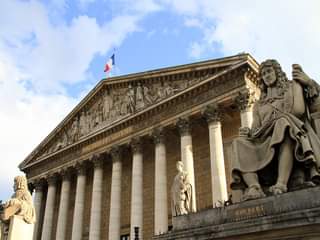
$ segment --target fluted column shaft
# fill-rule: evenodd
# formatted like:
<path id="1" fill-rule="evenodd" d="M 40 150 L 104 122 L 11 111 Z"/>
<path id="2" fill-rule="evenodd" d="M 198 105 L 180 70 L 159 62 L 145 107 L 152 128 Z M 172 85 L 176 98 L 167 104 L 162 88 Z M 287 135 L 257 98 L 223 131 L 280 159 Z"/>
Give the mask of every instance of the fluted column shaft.
<path id="1" fill-rule="evenodd" d="M 89 240 L 100 240 L 101 236 L 101 205 L 102 201 L 103 181 L 103 168 L 102 159 L 98 158 L 94 160 L 94 173 L 93 182 L 92 197 L 91 212 L 90 221 Z"/>
<path id="2" fill-rule="evenodd" d="M 118 147 L 112 149 L 111 154 L 113 163 L 112 168 L 112 173 L 111 194 L 110 208 L 109 227 L 109 238 L 107 239 L 120 239 L 121 219 L 121 186 L 122 170 L 122 166 L 120 150 Z"/>
<path id="3" fill-rule="evenodd" d="M 213 206 L 218 206 L 228 199 L 227 186 L 225 169 L 224 154 L 222 136 L 220 117 L 220 112 L 217 106 L 208 106 L 205 113 L 208 122 L 209 132 L 210 157 L 211 163 L 211 174 L 212 196 Z"/>
<path id="4" fill-rule="evenodd" d="M 167 194 L 167 176 L 166 147 L 164 141 L 164 134 L 162 130 L 157 130 L 159 131 L 155 131 L 153 135 L 155 144 L 155 200 L 154 227 L 154 231 L 155 235 L 167 232 L 168 230 L 168 217 Z"/>
<path id="5" fill-rule="evenodd" d="M 141 144 L 139 140 L 132 142 L 133 159 L 132 166 L 132 177 L 131 200 L 131 215 L 130 222 L 131 228 L 130 235 L 132 239 L 134 235 L 134 227 L 139 227 L 139 240 L 143 240 L 143 157 L 142 153 Z"/>
<path id="6" fill-rule="evenodd" d="M 69 207 L 70 187 L 71 184 L 70 180 L 70 176 L 71 177 L 69 172 L 62 172 L 62 182 L 60 198 L 60 204 L 59 208 L 57 224 L 56 235 L 56 240 L 65 240 L 66 236 L 67 224 Z"/>
<path id="7" fill-rule="evenodd" d="M 252 123 L 253 119 L 252 109 L 252 105 L 254 101 L 254 93 L 247 92 L 245 93 L 239 93 L 239 94 L 234 100 L 240 112 L 241 123 L 241 127 L 247 127 L 251 128 Z"/>
<path id="8" fill-rule="evenodd" d="M 254 94 L 250 94 L 249 92 L 245 93 L 239 93 L 239 95 L 235 98 L 235 102 L 240 112 L 241 126 L 242 127 L 246 127 L 250 128 L 252 127 L 253 117 L 252 107 L 254 100 Z M 235 202 L 240 202 L 241 199 L 243 194 L 242 190 L 232 190 L 232 201 Z"/>
<path id="9" fill-rule="evenodd" d="M 181 139 L 180 138 L 181 144 L 181 160 L 184 164 L 185 170 L 188 174 L 188 177 L 190 182 L 192 186 L 192 193 L 193 197 L 192 206 L 193 211 L 196 211 L 197 207 L 196 206 L 196 188 L 195 184 L 194 163 L 193 155 L 192 140 L 190 123 L 188 119 L 179 119 L 177 125 L 180 133 Z"/>
<path id="10" fill-rule="evenodd" d="M 72 240 L 80 240 L 82 236 L 83 230 L 83 218 L 84 214 L 85 198 L 86 177 L 86 170 L 84 166 L 77 166 L 77 182 L 76 191 L 75 206 L 73 220 L 72 236 Z"/>
<path id="11" fill-rule="evenodd" d="M 48 180 L 48 188 L 46 204 L 44 219 L 43 227 L 42 231 L 41 240 L 51 240 L 52 236 L 53 217 L 54 213 L 54 207 L 56 195 L 56 181 L 57 181 L 56 177 L 49 177 Z"/>
<path id="12" fill-rule="evenodd" d="M 37 240 L 39 236 L 40 228 L 41 224 L 40 220 L 41 222 L 41 208 L 43 200 L 43 187 L 44 189 L 43 183 L 39 182 L 38 181 L 35 185 L 35 189 L 34 204 L 36 215 L 36 222 L 34 226 L 33 240 Z"/>

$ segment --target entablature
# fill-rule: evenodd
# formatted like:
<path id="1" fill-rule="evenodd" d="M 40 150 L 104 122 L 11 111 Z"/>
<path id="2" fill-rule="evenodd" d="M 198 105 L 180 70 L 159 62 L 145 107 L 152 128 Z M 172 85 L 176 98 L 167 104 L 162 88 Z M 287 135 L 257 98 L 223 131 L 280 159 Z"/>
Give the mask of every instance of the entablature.
<path id="1" fill-rule="evenodd" d="M 67 131 L 61 131 L 55 137 L 61 141 L 55 141 L 55 150 L 50 152 L 49 150 L 52 145 L 48 144 L 28 161 L 21 165 L 20 168 L 28 173 L 33 172 L 33 175 L 38 175 L 35 169 L 39 169 L 39 174 L 48 171 L 66 164 L 74 164 L 73 161 L 80 161 L 90 157 L 92 154 L 105 151 L 115 144 L 125 144 L 133 137 L 143 135 L 150 132 L 156 126 L 166 126 L 174 123 L 178 117 L 188 114 L 192 114 L 199 113 L 205 104 L 212 102 L 230 102 L 236 93 L 246 89 L 246 79 L 250 79 L 253 84 L 257 83 L 257 77 L 254 73 L 256 70 L 254 64 L 247 59 L 243 58 L 232 64 L 227 67 L 209 68 L 198 69 L 198 72 L 189 71 L 188 73 L 180 72 L 181 76 L 171 75 L 158 76 L 153 78 L 147 78 L 133 82 L 121 78 L 118 82 L 112 79 L 98 89 L 97 94 L 90 98 L 83 107 L 78 109 L 73 118 L 78 114 L 78 125 L 79 123 L 81 114 L 92 106 L 99 106 L 98 102 L 103 98 L 106 91 L 122 89 L 131 85 L 135 87 L 134 93 L 141 91 L 136 89 L 141 87 L 143 101 L 147 101 L 145 95 L 144 86 L 151 90 L 149 83 L 158 90 L 165 89 L 160 87 L 166 83 L 166 87 L 170 87 L 169 94 L 162 98 L 153 98 L 153 102 L 140 108 L 136 106 L 136 95 L 135 98 L 135 105 L 131 112 L 119 116 L 112 121 L 106 122 L 103 121 L 103 112 L 97 110 L 97 107 L 92 108 L 97 115 L 96 123 L 99 124 L 87 134 L 81 135 L 77 137 L 71 134 L 72 140 L 65 140 L 62 135 L 68 136 Z M 71 120 L 66 126 L 72 126 L 68 129 L 73 129 L 74 121 Z M 91 124 L 95 123 L 95 118 L 91 118 Z M 165 81 L 161 83 L 160 77 L 164 77 Z M 78 132 L 82 129 L 78 126 Z M 181 84 L 186 84 L 182 88 Z"/>

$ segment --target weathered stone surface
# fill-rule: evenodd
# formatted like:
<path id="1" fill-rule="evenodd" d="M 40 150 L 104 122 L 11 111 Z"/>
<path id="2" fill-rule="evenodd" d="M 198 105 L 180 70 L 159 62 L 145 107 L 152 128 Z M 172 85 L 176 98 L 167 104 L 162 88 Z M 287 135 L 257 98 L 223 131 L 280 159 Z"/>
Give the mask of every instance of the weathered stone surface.
<path id="1" fill-rule="evenodd" d="M 274 240 L 283 239 L 310 239 L 320 239 L 320 188 L 316 187 L 265 198 L 243 202 L 225 207 L 201 211 L 197 213 L 181 216 L 173 218 L 174 231 L 152 238 L 157 240 L 182 239 L 186 240 L 205 239 L 257 239 L 261 237 Z"/>
<path id="2" fill-rule="evenodd" d="M 10 219 L 10 226 L 8 232 L 4 232 L 2 237 L 0 234 L 0 239 L 9 240 L 32 240 L 33 238 L 33 232 L 34 224 L 30 224 L 26 223 L 22 217 L 14 215 Z M 1 235 L 1 231 L 0 233 Z"/>

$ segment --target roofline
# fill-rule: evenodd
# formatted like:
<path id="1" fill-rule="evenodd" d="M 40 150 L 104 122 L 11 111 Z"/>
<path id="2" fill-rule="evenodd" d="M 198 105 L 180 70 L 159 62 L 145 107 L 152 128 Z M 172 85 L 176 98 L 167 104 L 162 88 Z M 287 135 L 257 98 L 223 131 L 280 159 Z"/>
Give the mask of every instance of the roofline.
<path id="1" fill-rule="evenodd" d="M 251 67 L 257 69 L 259 65 L 257 61 L 248 53 L 241 53 L 233 56 L 225 57 L 186 64 L 179 65 L 171 67 L 166 67 L 153 70 L 135 73 L 109 78 L 107 79 L 105 78 L 98 82 L 96 86 L 91 90 L 89 92 L 63 119 L 34 149 L 18 166 L 20 170 L 23 169 L 26 164 L 32 157 L 41 146 L 47 142 L 47 140 L 63 127 L 65 122 L 69 119 L 84 105 L 90 100 L 93 95 L 97 92 L 106 84 L 115 84 L 115 83 L 132 81 L 134 79 L 144 76 L 144 78 L 156 77 L 160 72 L 162 76 L 171 74 L 176 71 L 183 71 L 184 69 L 188 69 L 193 66 L 192 70 L 197 70 L 197 69 L 214 63 L 225 62 L 234 60 L 235 61 L 246 60 Z"/>

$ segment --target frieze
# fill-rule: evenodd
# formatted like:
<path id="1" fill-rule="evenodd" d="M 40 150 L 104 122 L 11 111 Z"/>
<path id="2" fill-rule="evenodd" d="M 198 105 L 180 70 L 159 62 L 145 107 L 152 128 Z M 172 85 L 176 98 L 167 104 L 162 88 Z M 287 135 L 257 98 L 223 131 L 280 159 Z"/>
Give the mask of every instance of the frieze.
<path id="1" fill-rule="evenodd" d="M 195 84 L 208 78 L 217 72 L 207 70 L 194 75 L 192 78 L 178 78 L 178 80 L 170 81 L 162 81 L 154 83 L 147 83 L 138 81 L 137 83 L 129 83 L 126 87 L 118 88 L 103 88 L 102 92 L 97 95 L 99 95 L 86 109 L 82 109 L 60 132 L 52 142 L 47 146 L 45 152 L 41 155 L 48 155 L 66 147 L 67 146 L 72 144 L 92 133 L 97 131 L 102 128 L 128 116 L 144 109 L 149 106 L 161 101 L 178 93 Z"/>
<path id="2" fill-rule="evenodd" d="M 165 119 L 177 116 L 179 114 L 195 106 L 200 105 L 216 97 L 224 94 L 240 87 L 243 85 L 243 78 L 239 77 L 219 82 L 219 85 L 213 85 L 196 92 L 195 95 L 191 95 L 186 98 L 178 98 L 174 99 L 175 103 L 162 108 L 158 112 L 151 115 L 146 115 L 138 121 L 130 126 L 112 133 L 107 133 L 98 138 L 98 136 L 87 144 L 83 144 L 79 147 L 62 152 L 44 160 L 32 168 L 32 176 L 35 176 L 44 172 L 49 169 L 53 169 L 78 159 L 82 159 L 95 151 L 98 151 L 102 148 L 107 147 L 113 143 L 117 143 L 121 139 L 130 138 L 130 136 L 134 135 L 140 131 L 144 130 L 147 128 L 158 124 Z M 220 88 L 220 92 L 216 90 Z"/>

